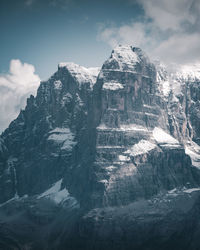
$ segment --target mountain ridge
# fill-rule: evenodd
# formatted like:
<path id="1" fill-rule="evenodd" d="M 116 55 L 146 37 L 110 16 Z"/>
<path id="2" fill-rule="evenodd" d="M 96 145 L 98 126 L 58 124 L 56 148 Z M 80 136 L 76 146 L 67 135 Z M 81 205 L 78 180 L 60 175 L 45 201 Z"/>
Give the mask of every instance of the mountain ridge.
<path id="1" fill-rule="evenodd" d="M 182 199 L 192 204 L 185 213 L 190 217 L 193 213 L 198 213 L 195 207 L 198 203 L 200 179 L 200 149 L 199 142 L 200 134 L 199 125 L 200 89 L 199 85 L 200 79 L 194 77 L 188 78 L 170 75 L 162 65 L 152 63 L 148 57 L 141 49 L 130 46 L 119 46 L 113 50 L 109 59 L 105 61 L 99 73 L 97 68 L 87 69 L 73 63 L 62 63 L 58 65 L 58 70 L 46 81 L 41 83 L 38 89 L 36 97 L 31 96 L 27 100 L 27 106 L 2 134 L 0 138 L 0 186 L 1 194 L 0 201 L 1 205 L 0 212 L 14 214 L 18 205 L 24 211 L 28 211 L 28 215 L 18 215 L 26 218 L 27 222 L 33 221 L 36 229 L 43 224 L 50 228 L 51 233 L 47 241 L 45 232 L 42 241 L 51 242 L 57 230 L 66 230 L 66 239 L 59 235 L 59 242 L 54 242 L 55 249 L 64 249 L 71 239 L 75 246 L 68 249 L 78 249 L 74 240 L 75 234 L 87 249 L 93 249 L 88 240 L 83 241 L 81 231 L 88 237 L 93 227 L 98 233 L 98 240 L 111 234 L 100 234 L 104 221 L 101 213 L 105 214 L 106 219 L 105 224 L 109 223 L 110 209 L 115 211 L 113 224 L 120 222 L 116 211 L 121 211 L 129 224 L 134 216 L 134 209 L 138 210 L 137 206 L 141 207 L 142 211 L 148 211 L 148 201 L 163 219 L 162 208 L 167 213 L 174 210 L 179 213 L 177 209 L 182 203 Z M 58 224 L 62 213 L 69 214 L 73 218 L 67 230 L 67 224 Z M 106 240 L 110 248 L 98 243 L 95 249 L 116 249 L 116 232 L 112 245 Z M 129 206 L 134 208 L 129 219 L 126 214 Z M 162 206 L 156 210 L 157 202 L 153 206 L 155 200 L 160 200 Z M 128 248 L 132 244 L 128 236 L 126 243 Z M 174 204 L 172 210 L 165 200 Z M 98 226 L 95 221 L 98 217 L 101 222 Z M 117 226 L 108 226 L 112 232 Z M 175 217 L 168 225 L 172 227 Z M 140 230 L 132 229 L 137 235 Z M 149 221 L 155 222 L 156 216 Z M 149 223 L 149 229 L 154 224 Z M 120 221 L 121 228 L 125 227 Z M 142 245 L 140 239 L 137 244 Z M 179 216 L 183 219 L 181 211 Z M 58 218 L 55 217 L 58 210 Z M 182 230 L 181 226 L 176 229 Z"/>

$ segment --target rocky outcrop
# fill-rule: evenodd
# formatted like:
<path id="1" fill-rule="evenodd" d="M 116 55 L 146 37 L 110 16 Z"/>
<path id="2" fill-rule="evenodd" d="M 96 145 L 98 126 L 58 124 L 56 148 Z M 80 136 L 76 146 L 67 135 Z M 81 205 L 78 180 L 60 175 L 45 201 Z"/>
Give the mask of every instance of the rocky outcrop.
<path id="1" fill-rule="evenodd" d="M 16 244 L 17 248 L 44 249 L 48 244 L 48 249 L 174 249 L 196 249 L 199 232 L 199 225 L 193 218 L 199 214 L 198 206 L 200 177 L 199 114 L 199 85 L 200 77 L 176 72 L 170 73 L 161 65 L 153 64 L 141 49 L 129 46 L 118 46 L 100 69 L 92 68 L 88 69 L 72 63 L 60 63 L 57 72 L 47 81 L 40 84 L 36 97 L 31 96 L 27 101 L 27 106 L 2 134 L 0 138 L 0 211 L 1 219 L 8 231 L 0 232 L 3 240 L 0 244 L 9 248 Z M 191 239 L 195 239 L 193 245 L 184 239 L 185 231 L 192 231 Z M 23 225 L 32 226 L 32 232 L 23 233 Z M 12 224 L 18 225 L 19 233 L 12 232 Z M 187 202 L 189 205 L 180 210 Z M 186 225 L 190 219 L 192 224 Z M 47 228 L 48 233 L 42 232 Z M 10 221 L 10 215 L 14 216 Z"/>
<path id="2" fill-rule="evenodd" d="M 2 153 L 3 157 L 1 161 L 1 202 L 5 201 L 15 196 L 32 195 L 40 193 L 62 177 L 66 168 L 69 167 L 72 155 L 72 151 L 77 144 L 87 121 L 87 114 L 90 103 L 92 88 L 96 77 L 94 73 L 80 66 L 72 64 L 60 64 L 56 73 L 46 82 L 42 82 L 38 90 L 36 97 L 31 96 L 27 101 L 26 109 L 21 111 L 17 119 L 12 122 L 7 130 L 2 135 L 2 150 L 7 149 L 7 153 Z M 74 70 L 78 71 L 76 76 Z"/>
<path id="3" fill-rule="evenodd" d="M 157 70 L 157 78 L 159 94 L 164 99 L 167 104 L 167 108 L 168 118 L 170 129 L 170 133 L 181 141 L 185 145 L 186 153 L 190 156 L 192 160 L 192 164 L 198 168 L 200 167 L 200 159 L 199 155 L 200 151 L 199 134 L 199 106 L 200 98 L 199 94 L 200 88 L 200 76 L 199 71 L 200 65 L 184 66 L 177 69 L 172 72 L 168 72 L 164 66 L 160 64 L 156 64 Z"/>
<path id="4" fill-rule="evenodd" d="M 78 231 L 76 241 L 70 235 L 67 240 L 63 238 L 63 243 L 59 245 L 61 250 L 69 248 L 72 249 L 95 249 L 107 249 L 112 250 L 117 249 L 121 250 L 125 249 L 129 250 L 133 249 L 140 250 L 157 250 L 161 249 L 166 250 L 170 249 L 177 250 L 199 249 L 199 221 L 195 219 L 199 214 L 199 195 L 194 193 L 193 193 L 188 200 L 188 195 L 178 193 L 180 194 L 178 196 L 171 194 L 157 198 L 150 200 L 137 201 L 127 206 L 97 209 L 92 210 L 81 219 L 78 226 L 79 230 Z"/>
<path id="5" fill-rule="evenodd" d="M 197 186 L 198 182 L 193 177 L 196 171 L 191 166 L 191 162 L 185 151 L 182 138 L 186 139 L 188 135 L 182 133 L 180 140 L 177 134 L 171 133 L 179 139 L 179 142 L 170 136 L 172 126 L 177 129 L 174 124 L 170 123 L 169 112 L 169 105 L 165 98 L 160 94 L 159 85 L 156 78 L 156 71 L 155 67 L 144 53 L 140 49 L 127 46 L 128 47 L 118 47 L 112 52 L 111 56 L 103 65 L 94 88 L 93 95 L 93 109 L 89 112 L 90 129 L 89 138 L 92 138 L 91 143 L 92 150 L 86 153 L 85 159 L 89 154 L 91 159 L 86 162 L 81 159 L 78 168 L 74 167 L 75 184 L 70 184 L 67 188 L 80 200 L 85 204 L 93 207 L 115 205 L 125 205 L 139 198 L 147 198 L 163 190 L 169 190 L 178 186 L 182 187 L 186 185 Z M 83 183 L 86 188 L 82 190 L 77 188 L 77 178 L 79 183 Z M 83 174 L 85 170 L 88 174 Z M 179 126 L 182 126 L 179 121 Z"/>

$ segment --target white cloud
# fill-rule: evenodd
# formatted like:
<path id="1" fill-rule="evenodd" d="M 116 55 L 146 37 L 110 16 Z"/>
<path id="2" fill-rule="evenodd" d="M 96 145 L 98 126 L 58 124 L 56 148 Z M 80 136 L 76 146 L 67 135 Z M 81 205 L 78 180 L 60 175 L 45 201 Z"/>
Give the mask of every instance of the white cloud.
<path id="1" fill-rule="evenodd" d="M 0 75 L 0 98 L 1 102 L 0 109 L 0 131 L 4 130 L 9 124 L 12 120 L 16 118 L 20 110 L 25 107 L 26 102 L 26 98 L 31 94 L 35 94 L 40 81 L 39 76 L 35 74 L 35 70 L 34 66 L 26 63 L 22 64 L 20 60 L 11 60 L 10 65 L 10 70 L 8 74 L 4 75 Z"/>
<path id="2" fill-rule="evenodd" d="M 196 63 L 200 61 L 200 33 L 189 34 L 185 34 L 184 33 L 180 34 L 175 34 L 165 41 L 164 41 L 156 48 L 155 48 L 153 52 L 156 57 L 168 64 L 173 63 L 181 64 Z"/>
<path id="3" fill-rule="evenodd" d="M 153 28 L 151 24 L 152 23 L 147 23 L 131 22 L 131 23 L 127 25 L 123 25 L 119 27 L 112 26 L 108 27 L 103 26 L 103 25 L 99 27 L 98 39 L 108 43 L 111 47 L 115 47 L 119 44 L 132 45 L 148 50 L 154 46 L 155 41 L 156 40 L 151 38 L 148 34 Z"/>
<path id="4" fill-rule="evenodd" d="M 169 29 L 177 31 L 182 29 L 182 25 L 186 22 L 193 24 L 195 23 L 197 16 L 195 16 L 192 10 L 194 2 L 198 1 L 190 0 L 147 0 L 149 1 L 143 0 L 138 0 L 138 2 L 143 5 L 142 6 L 145 12 L 146 16 L 152 19 L 153 23 L 157 26 L 162 30 L 166 30 Z"/>
<path id="5" fill-rule="evenodd" d="M 140 22 L 135 22 L 131 19 L 126 25 L 116 26 L 112 25 L 102 26 L 99 28 L 98 39 L 108 43 L 112 48 L 118 44 L 130 44 L 134 46 L 139 47 L 146 51 L 152 59 L 160 59 L 167 64 L 172 63 L 184 64 L 189 63 L 195 63 L 200 60 L 200 0 L 147 0 L 137 0 L 139 5 L 144 9 L 144 15 L 142 17 Z"/>

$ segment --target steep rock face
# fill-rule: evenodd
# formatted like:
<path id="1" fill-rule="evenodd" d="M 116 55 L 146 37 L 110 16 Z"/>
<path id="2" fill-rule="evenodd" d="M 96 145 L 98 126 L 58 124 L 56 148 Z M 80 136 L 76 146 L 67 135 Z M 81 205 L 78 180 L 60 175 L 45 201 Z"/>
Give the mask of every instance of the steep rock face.
<path id="1" fill-rule="evenodd" d="M 21 111 L 17 119 L 12 122 L 7 130 L 2 134 L 1 139 L 2 156 L 1 165 L 1 202 L 17 196 L 22 196 L 26 194 L 31 195 L 39 193 L 47 188 L 58 179 L 62 178 L 65 170 L 70 164 L 73 149 L 77 144 L 81 135 L 81 131 L 86 125 L 88 108 L 90 104 L 91 94 L 92 88 L 96 78 L 96 72 L 71 63 L 65 64 L 59 64 L 58 71 L 46 82 L 42 82 L 38 90 L 36 99 L 32 95 L 27 101 L 27 105 L 25 110 Z M 7 149 L 7 153 L 3 152 Z"/>
<path id="2" fill-rule="evenodd" d="M 169 135 L 171 126 L 168 122 L 168 108 L 167 103 L 160 94 L 156 78 L 156 71 L 155 66 L 151 63 L 146 55 L 138 48 L 127 46 L 120 46 L 112 52 L 111 56 L 103 65 L 94 88 L 93 99 L 93 108 L 89 114 L 90 128 L 88 143 L 93 150 L 87 150 L 77 167 L 74 167 L 75 182 L 72 181 L 67 187 L 85 205 L 93 207 L 115 205 L 122 205 L 127 204 L 138 198 L 147 198 L 163 190 L 167 190 L 186 185 L 196 186 L 197 182 L 193 177 L 195 171 L 191 166 L 190 158 L 186 155 L 183 145 Z M 78 188 L 79 184 L 85 188 Z M 87 157 L 88 161 L 82 159 Z"/>
<path id="3" fill-rule="evenodd" d="M 103 65 L 101 70 L 93 68 L 88 69 L 72 63 L 60 63 L 57 72 L 47 81 L 41 83 L 36 97 L 31 96 L 27 101 L 27 106 L 2 134 L 0 138 L 0 220 L 1 224 L 0 237 L 0 248 L 5 249 L 88 249 L 152 249 L 199 250 L 200 227 L 198 222 L 199 212 L 200 153 L 199 140 L 199 77 L 197 73 L 175 72 L 169 74 L 164 67 L 152 64 L 147 56 L 138 48 L 127 46 L 118 46 L 112 53 L 110 57 Z"/>
<path id="4" fill-rule="evenodd" d="M 190 167 L 190 159 L 185 153 L 183 143 L 194 134 L 192 124 L 190 131 L 187 118 L 188 100 L 182 100 L 180 107 L 178 101 L 174 104 L 172 98 L 179 100 L 177 94 L 169 93 L 166 98 L 162 93 L 162 89 L 168 76 L 159 71 L 160 82 L 155 67 L 141 49 L 128 46 L 120 46 L 112 51 L 111 56 L 103 65 L 98 78 L 96 69 L 88 69 L 72 63 L 60 63 L 57 72 L 46 82 L 41 82 L 36 99 L 32 95 L 27 101 L 27 107 L 2 135 L 2 150 L 8 150 L 7 154 L 3 152 L 1 178 L 2 202 L 14 197 L 26 195 L 34 195 L 42 192 L 56 182 L 64 177 L 63 186 L 86 207 L 91 207 L 127 204 L 140 197 L 147 198 L 161 191 L 188 184 L 192 186 L 197 186 L 197 178 L 193 178 L 195 170 Z M 186 153 L 190 155 L 192 145 L 189 145 Z M 184 98 L 188 99 L 188 93 L 183 93 Z M 171 137 L 170 133 L 176 137 L 179 141 Z M 186 87 L 183 83 L 184 92 Z"/>
<path id="5" fill-rule="evenodd" d="M 200 99 L 200 72 L 199 74 L 200 65 L 184 66 L 175 70 L 171 72 L 167 72 L 166 68 L 162 65 L 158 64 L 157 67 L 157 79 L 159 92 L 162 97 L 167 103 L 167 109 L 168 117 L 170 128 L 170 133 L 181 141 L 185 144 L 186 153 L 191 157 L 193 166 L 200 167 L 200 155 L 199 131 L 200 105 L 199 107 Z"/>

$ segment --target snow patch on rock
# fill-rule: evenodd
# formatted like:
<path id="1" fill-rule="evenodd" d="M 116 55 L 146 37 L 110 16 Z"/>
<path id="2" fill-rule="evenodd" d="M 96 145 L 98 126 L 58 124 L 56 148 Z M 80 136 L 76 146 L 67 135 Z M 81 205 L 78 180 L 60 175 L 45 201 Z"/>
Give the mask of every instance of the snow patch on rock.
<path id="1" fill-rule="evenodd" d="M 101 68 L 99 67 L 91 67 L 86 69 L 88 70 L 86 71 L 90 72 L 90 74 L 96 77 L 97 77 L 99 73 Z"/>
<path id="2" fill-rule="evenodd" d="M 117 169 L 117 167 L 112 165 L 109 166 L 104 169 L 109 172 L 111 172 L 116 169 Z"/>
<path id="3" fill-rule="evenodd" d="M 47 198 L 53 201 L 57 204 L 59 204 L 65 201 L 69 201 L 71 206 L 77 206 L 78 204 L 75 198 L 70 196 L 70 195 L 67 189 L 66 188 L 62 189 L 61 190 L 62 179 L 60 179 L 60 180 L 53 184 L 51 188 L 47 189 L 46 191 L 36 197 L 38 198 L 36 199 Z"/>
<path id="4" fill-rule="evenodd" d="M 164 96 L 168 96 L 170 92 L 171 89 L 169 81 L 163 81 L 162 84 L 162 91 L 164 95 Z"/>
<path id="5" fill-rule="evenodd" d="M 161 128 L 155 127 L 153 131 L 153 137 L 156 141 L 159 145 L 160 144 L 168 146 L 180 146 L 180 143 L 174 138 L 163 130 Z"/>
<path id="6" fill-rule="evenodd" d="M 107 131 L 105 130 L 111 131 L 109 130 L 114 131 L 122 131 L 126 132 L 131 131 L 144 131 L 144 132 L 146 131 L 147 133 L 148 129 L 147 128 L 136 124 L 121 124 L 120 127 L 114 128 L 107 127 L 106 125 L 102 123 L 103 124 L 100 124 L 97 128 L 97 130 L 103 130 Z"/>
<path id="7" fill-rule="evenodd" d="M 188 189 L 186 189 L 182 192 L 188 193 L 191 193 L 196 191 L 200 191 L 200 188 L 192 188 Z"/>
<path id="8" fill-rule="evenodd" d="M 130 69 L 134 69 L 134 66 L 138 63 L 140 62 L 139 58 L 136 52 L 134 52 L 131 46 L 119 46 L 115 48 L 112 54 L 112 58 L 116 59 L 119 64 L 121 70 L 122 70 L 126 68 Z"/>
<path id="9" fill-rule="evenodd" d="M 130 157 L 129 157 L 125 155 L 120 155 L 118 156 L 119 160 L 119 161 L 124 162 L 130 161 Z"/>
<path id="10" fill-rule="evenodd" d="M 49 132 L 48 140 L 53 141 L 57 144 L 59 144 L 60 145 L 62 150 L 64 150 L 71 151 L 76 144 L 78 142 L 74 141 L 74 135 L 70 130 L 69 128 L 61 128 L 57 127 Z"/>
<path id="11" fill-rule="evenodd" d="M 140 142 L 134 145 L 129 149 L 125 152 L 123 153 L 128 154 L 131 156 L 135 156 L 143 154 L 147 154 L 148 153 L 155 148 L 156 148 L 156 145 L 146 140 L 140 140 L 142 141 L 138 141 Z"/>
<path id="12" fill-rule="evenodd" d="M 80 85 L 86 83 L 90 83 L 91 88 L 95 83 L 100 70 L 100 68 L 86 68 L 77 64 L 71 62 L 67 62 L 65 63 L 59 63 L 58 68 L 67 68 L 67 69 L 75 80 L 78 81 L 78 82 Z"/>
<path id="13" fill-rule="evenodd" d="M 114 91 L 115 90 L 123 89 L 124 87 L 121 83 L 115 82 L 105 82 L 103 85 L 103 89 L 110 90 Z"/>
<path id="14" fill-rule="evenodd" d="M 200 64 L 190 64 L 188 65 L 184 65 L 180 66 L 176 73 L 174 73 L 174 77 L 178 80 L 183 81 L 181 80 L 190 81 L 195 81 L 200 79 Z"/>
<path id="15" fill-rule="evenodd" d="M 168 66 L 168 68 L 163 64 L 159 62 L 155 62 L 157 70 L 157 81 L 159 90 L 162 95 L 167 98 L 172 92 L 174 96 L 178 96 L 182 94 L 182 89 L 185 85 L 186 82 L 190 83 L 191 82 L 199 81 L 200 79 L 200 64 L 179 65 L 173 65 L 169 68 Z M 179 101 L 175 99 L 174 99 L 174 101 Z"/>
<path id="16" fill-rule="evenodd" d="M 49 195 L 54 194 L 60 191 L 61 187 L 62 179 L 60 180 L 55 183 L 54 184 L 54 185 L 43 193 L 38 196 L 38 198 L 41 198 Z"/>

